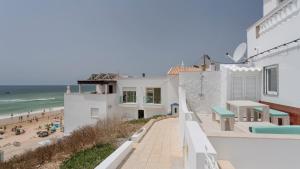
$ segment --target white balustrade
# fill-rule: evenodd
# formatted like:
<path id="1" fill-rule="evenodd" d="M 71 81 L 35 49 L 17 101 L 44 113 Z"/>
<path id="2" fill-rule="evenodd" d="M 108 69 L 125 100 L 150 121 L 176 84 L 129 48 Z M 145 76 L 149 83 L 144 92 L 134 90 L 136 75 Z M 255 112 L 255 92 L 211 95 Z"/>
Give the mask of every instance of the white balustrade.
<path id="1" fill-rule="evenodd" d="M 259 36 L 260 36 L 265 33 L 269 30 L 279 25 L 283 22 L 291 18 L 295 14 L 299 12 L 299 9 L 298 0 L 289 0 L 277 9 L 269 14 L 263 19 L 259 22 L 258 27 L 257 25 L 259 32 L 258 30 Z"/>
<path id="2" fill-rule="evenodd" d="M 198 122 L 197 115 L 193 112 L 189 111 L 187 107 L 186 96 L 185 90 L 181 87 L 179 87 L 179 92 L 180 112 L 179 116 L 180 120 L 181 136 L 183 141 L 182 144 L 185 150 L 184 157 L 185 169 L 219 169 L 216 159 L 216 152 L 214 148 L 211 144 L 206 135 L 201 128 Z"/>

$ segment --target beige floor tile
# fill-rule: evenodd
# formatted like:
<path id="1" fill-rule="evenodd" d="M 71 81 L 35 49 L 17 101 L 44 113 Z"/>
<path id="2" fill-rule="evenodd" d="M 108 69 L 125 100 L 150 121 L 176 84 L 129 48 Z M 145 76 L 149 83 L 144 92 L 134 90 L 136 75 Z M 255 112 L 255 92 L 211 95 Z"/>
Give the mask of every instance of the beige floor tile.
<path id="1" fill-rule="evenodd" d="M 182 150 L 179 144 L 179 125 L 178 118 L 169 118 L 171 119 L 166 119 L 155 123 L 149 131 L 145 136 L 141 142 L 135 145 L 135 150 L 123 165 L 120 169 L 183 169 L 183 163 Z"/>

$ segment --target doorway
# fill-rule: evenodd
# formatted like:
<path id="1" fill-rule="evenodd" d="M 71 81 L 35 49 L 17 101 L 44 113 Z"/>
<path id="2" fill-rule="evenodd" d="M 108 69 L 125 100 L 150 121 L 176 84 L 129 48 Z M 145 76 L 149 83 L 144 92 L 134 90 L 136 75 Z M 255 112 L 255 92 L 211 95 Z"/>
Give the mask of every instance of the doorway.
<path id="1" fill-rule="evenodd" d="M 110 94 L 114 93 L 113 89 L 113 85 L 109 85 L 108 89 L 109 88 L 108 94 L 109 93 Z"/>
<path id="2" fill-rule="evenodd" d="M 143 119 L 144 117 L 144 110 L 138 110 L 138 119 Z"/>
<path id="3" fill-rule="evenodd" d="M 178 103 L 174 103 L 172 104 L 171 105 L 171 114 L 173 115 L 178 113 L 179 105 Z"/>

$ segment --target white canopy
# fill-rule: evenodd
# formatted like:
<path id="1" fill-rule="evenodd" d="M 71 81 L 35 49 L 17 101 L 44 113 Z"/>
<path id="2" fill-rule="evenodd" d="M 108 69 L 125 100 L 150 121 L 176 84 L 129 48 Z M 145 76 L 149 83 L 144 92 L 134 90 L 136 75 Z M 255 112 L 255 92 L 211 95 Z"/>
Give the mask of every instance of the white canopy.
<path id="1" fill-rule="evenodd" d="M 235 72 L 240 71 L 238 72 L 246 71 L 244 72 L 253 71 L 251 72 L 257 71 L 261 71 L 261 68 L 255 67 L 247 67 L 243 66 L 231 65 L 224 65 L 224 67 L 230 70 Z"/>

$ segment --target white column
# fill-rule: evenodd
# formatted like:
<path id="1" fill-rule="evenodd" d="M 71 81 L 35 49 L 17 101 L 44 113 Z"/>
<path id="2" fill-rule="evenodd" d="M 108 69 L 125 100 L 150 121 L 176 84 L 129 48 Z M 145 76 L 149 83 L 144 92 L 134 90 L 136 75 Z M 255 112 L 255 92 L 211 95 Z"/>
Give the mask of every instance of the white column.
<path id="1" fill-rule="evenodd" d="M 108 85 L 107 84 L 103 85 L 105 86 L 105 92 L 103 93 L 107 94 L 108 92 Z"/>
<path id="2" fill-rule="evenodd" d="M 78 92 L 81 93 L 82 93 L 82 88 L 81 84 L 78 84 Z"/>
<path id="3" fill-rule="evenodd" d="M 96 84 L 96 93 L 98 94 L 102 94 L 101 87 L 101 85 L 100 84 Z"/>
<path id="4" fill-rule="evenodd" d="M 71 90 L 69 85 L 68 84 L 66 94 L 71 94 Z"/>

